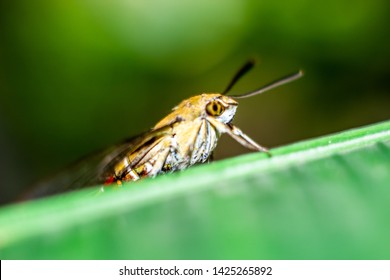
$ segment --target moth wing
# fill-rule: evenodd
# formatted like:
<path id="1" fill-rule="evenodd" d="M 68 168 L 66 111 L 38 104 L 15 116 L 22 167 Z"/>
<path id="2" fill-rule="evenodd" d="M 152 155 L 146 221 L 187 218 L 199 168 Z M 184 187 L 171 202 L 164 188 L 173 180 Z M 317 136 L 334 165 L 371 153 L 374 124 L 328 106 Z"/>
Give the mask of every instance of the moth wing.
<path id="1" fill-rule="evenodd" d="M 156 141 L 160 138 L 168 134 L 172 128 L 170 124 L 155 130 L 152 130 L 138 136 L 134 137 L 114 146 L 94 153 L 81 159 L 53 176 L 45 180 L 34 185 L 31 191 L 24 195 L 21 199 L 31 199 L 55 194 L 67 191 L 74 190 L 90 186 L 102 184 L 106 181 L 108 172 L 112 172 L 114 166 L 127 155 L 136 151 L 149 143 Z"/>

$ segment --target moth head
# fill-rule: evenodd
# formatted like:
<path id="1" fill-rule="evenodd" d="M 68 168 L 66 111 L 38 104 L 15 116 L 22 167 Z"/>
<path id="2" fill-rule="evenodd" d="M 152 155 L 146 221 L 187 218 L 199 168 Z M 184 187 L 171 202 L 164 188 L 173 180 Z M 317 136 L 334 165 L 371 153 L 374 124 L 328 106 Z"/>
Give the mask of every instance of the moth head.
<path id="1" fill-rule="evenodd" d="M 213 94 L 201 95 L 204 97 L 212 99 L 206 103 L 205 111 L 208 116 L 226 124 L 229 124 L 232 120 L 235 114 L 237 108 L 238 102 L 234 99 L 240 99 L 258 95 L 277 87 L 295 80 L 303 76 L 303 72 L 301 71 L 288 75 L 270 83 L 253 91 L 238 95 L 227 95 L 227 94 L 237 81 L 254 66 L 255 63 L 254 60 L 250 60 L 240 69 L 232 79 L 225 90 L 220 94 Z"/>
<path id="2" fill-rule="evenodd" d="M 231 122 L 236 112 L 237 106 L 238 106 L 238 102 L 231 98 L 230 97 L 219 94 L 209 94 L 213 96 L 205 105 L 205 111 L 208 118 L 213 118 L 217 120 L 226 124 Z"/>

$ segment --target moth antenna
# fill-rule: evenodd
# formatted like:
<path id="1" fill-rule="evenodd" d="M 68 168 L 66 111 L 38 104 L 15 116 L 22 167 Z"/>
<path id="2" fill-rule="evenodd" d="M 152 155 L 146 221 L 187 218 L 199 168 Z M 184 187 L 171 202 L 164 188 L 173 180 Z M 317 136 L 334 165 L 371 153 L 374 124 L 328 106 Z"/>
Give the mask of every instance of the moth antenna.
<path id="1" fill-rule="evenodd" d="M 235 85 L 238 80 L 250 70 L 252 69 L 255 64 L 256 63 L 254 59 L 250 59 L 242 66 L 231 80 L 227 87 L 226 88 L 222 93 L 224 95 L 231 90 L 231 88 Z"/>
<path id="2" fill-rule="evenodd" d="M 246 93 L 239 95 L 229 95 L 229 97 L 232 97 L 237 99 L 250 97 L 253 96 L 266 92 L 282 85 L 289 83 L 298 79 L 302 77 L 304 74 L 302 70 L 299 70 L 298 72 L 288 75 L 270 83 L 256 90 Z"/>

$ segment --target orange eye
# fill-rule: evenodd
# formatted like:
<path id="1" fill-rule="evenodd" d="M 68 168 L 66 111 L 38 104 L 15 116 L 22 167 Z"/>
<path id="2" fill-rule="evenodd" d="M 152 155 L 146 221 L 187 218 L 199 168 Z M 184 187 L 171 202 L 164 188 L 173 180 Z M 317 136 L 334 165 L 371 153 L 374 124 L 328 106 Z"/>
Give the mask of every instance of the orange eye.
<path id="1" fill-rule="evenodd" d="M 206 111 L 209 115 L 214 116 L 219 116 L 224 112 L 224 108 L 223 106 L 220 102 L 216 101 L 211 101 L 206 107 Z"/>

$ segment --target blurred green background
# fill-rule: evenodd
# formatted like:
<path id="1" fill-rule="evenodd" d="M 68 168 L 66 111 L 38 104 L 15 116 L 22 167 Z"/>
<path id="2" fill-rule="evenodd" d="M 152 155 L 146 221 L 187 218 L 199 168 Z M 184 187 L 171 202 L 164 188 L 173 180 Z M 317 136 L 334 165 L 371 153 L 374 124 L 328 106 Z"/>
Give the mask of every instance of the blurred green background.
<path id="1" fill-rule="evenodd" d="M 10 202 L 30 184 L 83 155 L 149 129 L 183 99 L 202 92 L 222 91 L 234 73 L 248 58 L 256 57 L 260 63 L 256 69 L 242 79 L 233 89 L 232 93 L 242 93 L 256 88 L 279 77 L 302 68 L 306 74 L 304 79 L 261 96 L 241 101 L 235 121 L 242 130 L 264 146 L 273 147 L 300 140 L 388 119 L 390 115 L 390 86 L 389 81 L 390 41 L 388 19 L 390 3 L 384 0 L 360 1 L 331 0 L 326 2 L 300 1 L 143 1 L 139 0 L 91 1 L 51 1 L 47 0 L 21 1 L 1 1 L 0 7 L 0 203 Z M 216 152 L 216 159 L 230 157 L 247 151 L 226 137 L 222 137 Z"/>

